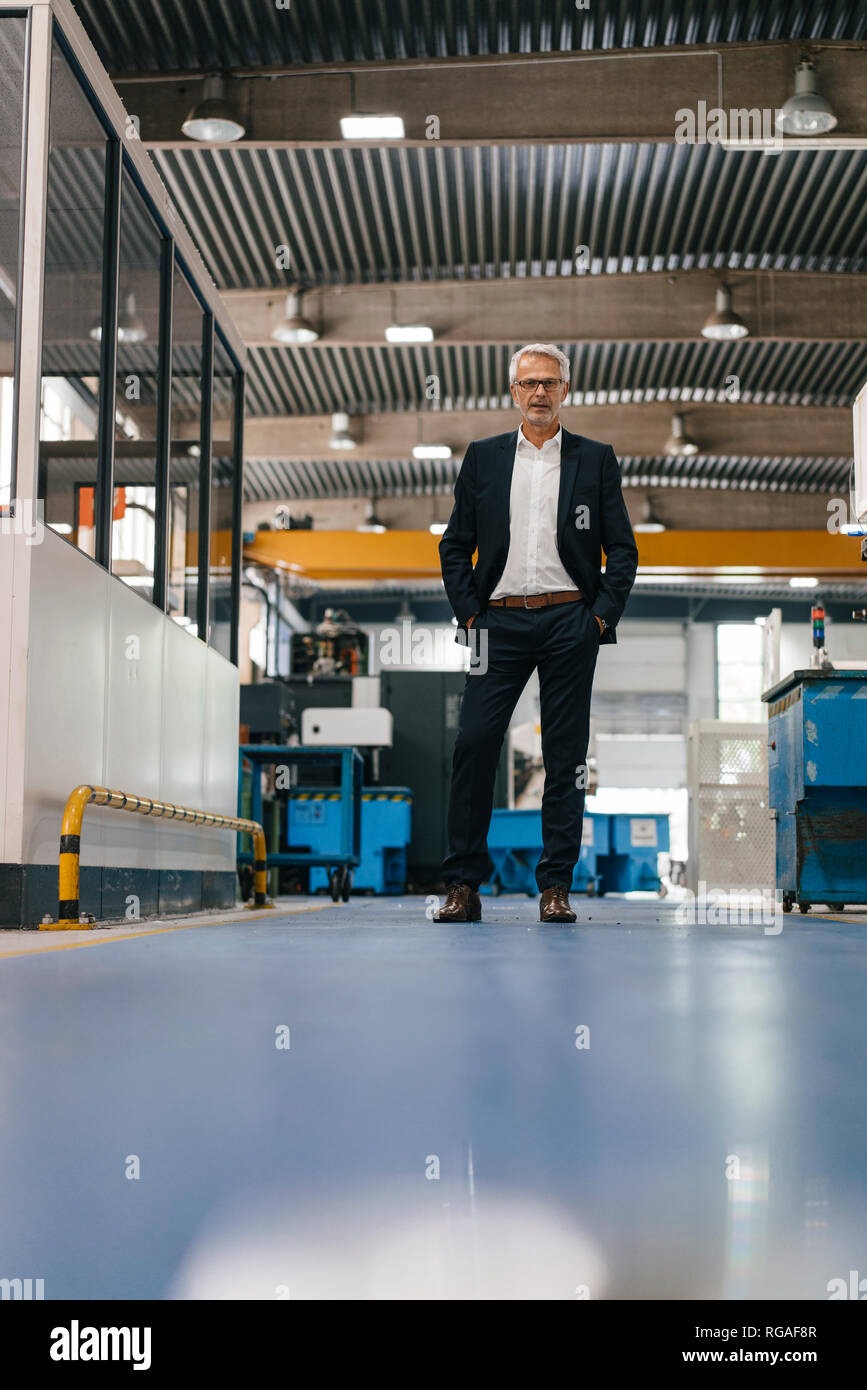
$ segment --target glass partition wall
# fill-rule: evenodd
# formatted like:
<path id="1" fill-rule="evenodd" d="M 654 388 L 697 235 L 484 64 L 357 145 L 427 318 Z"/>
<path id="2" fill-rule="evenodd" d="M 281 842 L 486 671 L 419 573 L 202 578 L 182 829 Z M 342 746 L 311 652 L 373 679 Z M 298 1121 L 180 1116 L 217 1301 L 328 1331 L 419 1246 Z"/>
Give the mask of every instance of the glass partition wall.
<path id="1" fill-rule="evenodd" d="M 26 16 L 0 12 L 0 516 L 8 515 L 13 493 L 14 434 L 15 430 L 14 385 L 17 338 L 17 308 L 19 300 L 19 252 L 21 241 L 21 199 L 26 40 L 27 36 Z"/>
<path id="2" fill-rule="evenodd" d="M 147 157 L 129 136 L 124 111 L 110 86 L 98 90 L 57 19 L 77 24 L 63 0 L 56 0 L 42 24 L 47 95 L 43 90 L 46 163 L 39 375 L 37 488 L 45 525 L 236 665 L 241 549 L 243 349 Z M 25 151 L 28 33 L 33 10 L 11 10 L 0 1 L 0 508 L 15 496 L 14 377 L 21 252 L 21 170 Z M 30 34 L 30 65 L 38 83 L 38 35 Z"/>

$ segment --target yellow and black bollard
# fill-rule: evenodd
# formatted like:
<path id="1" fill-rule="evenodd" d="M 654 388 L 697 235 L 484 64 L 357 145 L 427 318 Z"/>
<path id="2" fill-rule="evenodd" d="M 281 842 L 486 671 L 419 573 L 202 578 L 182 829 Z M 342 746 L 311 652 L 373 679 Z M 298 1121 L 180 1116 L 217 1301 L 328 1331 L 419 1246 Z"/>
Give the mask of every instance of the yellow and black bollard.
<path id="1" fill-rule="evenodd" d="M 81 930 L 94 925 L 91 919 L 82 920 L 80 909 L 80 852 L 81 830 L 85 808 L 90 802 L 130 812 L 251 834 L 254 842 L 254 899 L 247 906 L 251 908 L 274 907 L 267 897 L 267 852 L 264 829 L 260 823 L 240 818 L 219 815 L 133 795 L 90 784 L 80 784 L 68 797 L 61 825 L 59 865 L 58 918 L 56 922 L 42 921 L 40 930 Z"/>

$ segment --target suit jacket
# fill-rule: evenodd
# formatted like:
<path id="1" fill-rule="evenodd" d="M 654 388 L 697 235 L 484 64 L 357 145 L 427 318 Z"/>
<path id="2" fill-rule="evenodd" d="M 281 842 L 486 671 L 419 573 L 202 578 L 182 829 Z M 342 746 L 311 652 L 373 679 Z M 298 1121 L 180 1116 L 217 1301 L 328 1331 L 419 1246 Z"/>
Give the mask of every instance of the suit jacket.
<path id="1" fill-rule="evenodd" d="M 622 494 L 620 470 L 612 446 L 568 432 L 564 426 L 562 436 L 556 543 L 560 559 L 567 573 L 590 601 L 592 614 L 601 616 L 608 624 L 600 643 L 616 643 L 616 626 L 634 582 L 638 560 L 638 550 Z M 518 434 L 517 430 L 470 443 L 455 482 L 453 511 L 438 547 L 445 590 L 459 626 L 455 641 L 467 644 L 467 620 L 486 605 L 505 567 L 510 543 L 510 492 Z M 604 573 L 601 566 L 602 549 L 607 557 Z M 475 567 L 471 557 L 479 549 Z"/>

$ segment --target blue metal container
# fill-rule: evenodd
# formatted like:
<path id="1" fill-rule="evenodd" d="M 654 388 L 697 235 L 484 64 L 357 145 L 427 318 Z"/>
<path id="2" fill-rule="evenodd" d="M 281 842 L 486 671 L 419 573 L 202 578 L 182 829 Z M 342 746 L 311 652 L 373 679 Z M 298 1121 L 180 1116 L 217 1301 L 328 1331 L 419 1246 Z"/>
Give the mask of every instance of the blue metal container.
<path id="1" fill-rule="evenodd" d="M 321 854 L 314 851 L 268 851 L 268 868 L 281 865 L 302 866 L 325 865 L 333 899 L 349 900 L 354 868 L 360 861 L 361 799 L 364 760 L 356 748 L 339 746 L 307 746 L 299 745 L 241 744 L 239 748 L 238 792 L 240 816 L 245 784 L 245 763 L 250 764 L 250 819 L 262 823 L 263 810 L 262 770 L 266 765 L 287 771 L 293 767 L 329 767 L 340 771 L 340 791 L 334 793 L 339 807 L 337 839 Z M 238 851 L 237 862 L 248 871 L 253 861 L 253 853 Z"/>
<path id="2" fill-rule="evenodd" d="M 493 810 L 487 839 L 489 852 L 494 869 L 488 882 L 479 887 L 482 894 L 519 893 L 535 896 L 538 892 L 535 876 L 535 868 L 543 849 L 540 809 L 498 809 Z M 584 813 L 581 847 L 570 890 L 593 895 L 597 886 L 596 855 L 607 850 L 608 840 L 607 818 Z"/>
<path id="3" fill-rule="evenodd" d="M 796 901 L 803 912 L 816 902 L 839 910 L 847 903 L 867 902 L 867 670 L 796 670 L 761 697 L 768 705 L 769 800 L 776 822 L 776 882 L 788 912 Z"/>
<path id="4" fill-rule="evenodd" d="M 360 862 L 352 874 L 352 888 L 356 891 L 371 891 L 379 895 L 399 894 L 405 891 L 407 847 L 411 838 L 412 791 L 404 787 L 365 787 L 361 794 Z M 288 801 L 287 834 L 289 844 L 310 846 L 311 851 L 321 856 L 330 853 L 340 844 L 340 794 L 329 789 L 304 789 L 292 792 Z M 324 867 L 311 867 L 309 885 L 311 893 L 328 886 L 328 876 Z"/>
<path id="5" fill-rule="evenodd" d="M 628 813 L 609 813 L 609 852 L 598 859 L 597 864 L 601 877 L 601 892 L 659 891 L 658 853 L 670 851 L 669 815 L 665 814 L 635 815 Z"/>

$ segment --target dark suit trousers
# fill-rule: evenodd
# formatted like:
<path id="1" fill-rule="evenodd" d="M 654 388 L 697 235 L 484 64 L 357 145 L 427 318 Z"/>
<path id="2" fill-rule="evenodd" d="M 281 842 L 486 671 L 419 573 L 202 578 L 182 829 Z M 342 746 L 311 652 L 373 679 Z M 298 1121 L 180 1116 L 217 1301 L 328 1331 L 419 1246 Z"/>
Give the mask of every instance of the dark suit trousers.
<path id="1" fill-rule="evenodd" d="M 487 848 L 497 762 L 512 713 L 535 666 L 539 669 L 541 738 L 545 777 L 542 811 L 543 851 L 535 870 L 539 891 L 558 883 L 570 887 L 580 848 L 584 806 L 591 689 L 601 634 L 585 600 L 534 609 L 488 606 L 479 613 L 468 633 L 472 664 L 466 678 L 453 757 L 448 822 L 449 851 L 442 867 L 445 884 L 465 882 L 476 888 L 490 877 L 494 867 Z"/>

